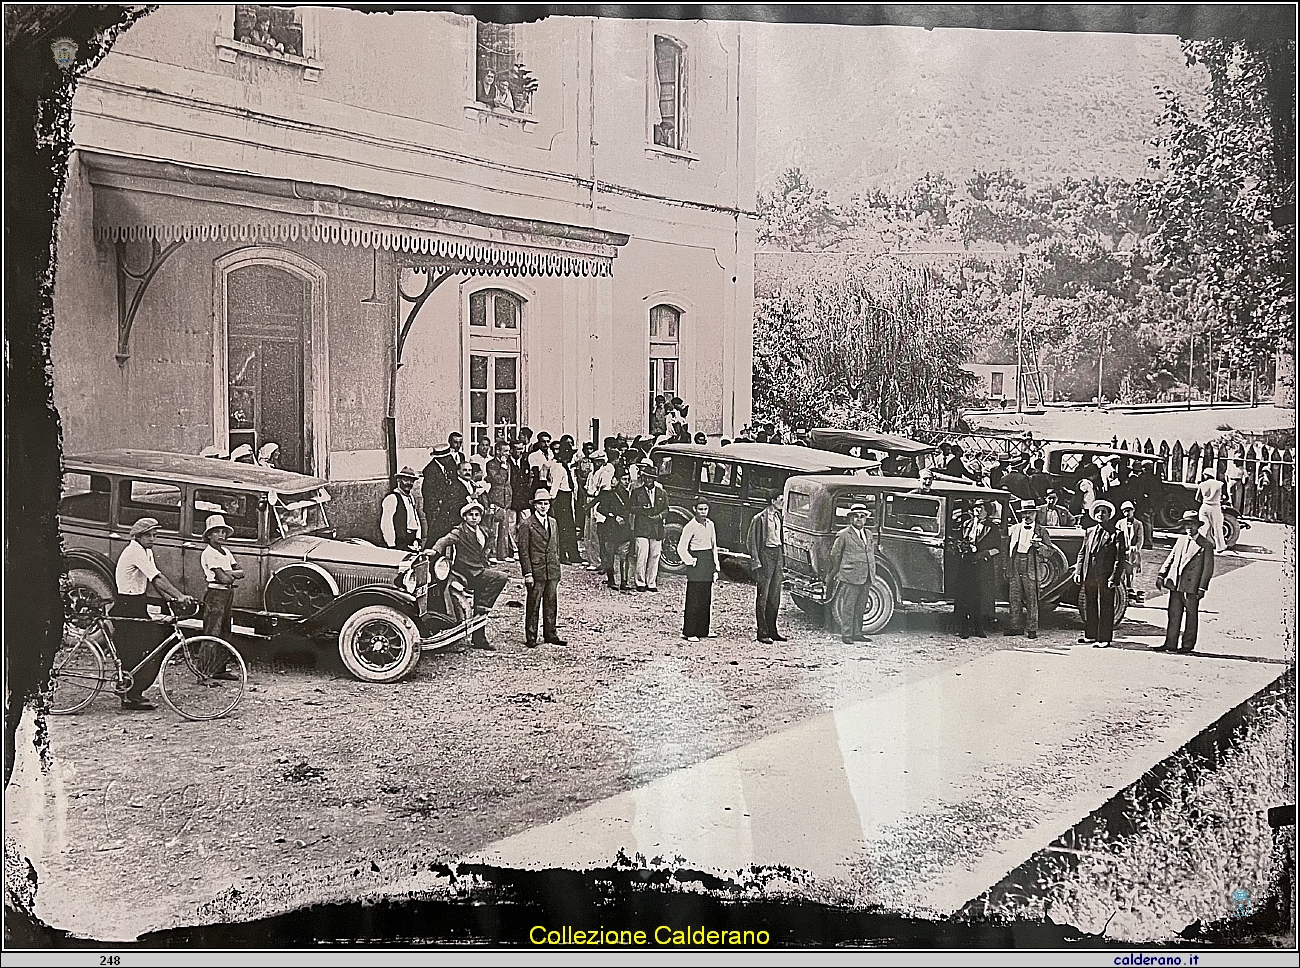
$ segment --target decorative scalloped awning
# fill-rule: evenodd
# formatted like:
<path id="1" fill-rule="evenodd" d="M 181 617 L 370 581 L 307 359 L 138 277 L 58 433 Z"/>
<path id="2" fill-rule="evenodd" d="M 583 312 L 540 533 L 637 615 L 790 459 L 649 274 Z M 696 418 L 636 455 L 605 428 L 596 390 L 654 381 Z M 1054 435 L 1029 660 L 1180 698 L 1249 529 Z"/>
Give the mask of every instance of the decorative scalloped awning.
<path id="1" fill-rule="evenodd" d="M 610 276 L 618 247 L 627 243 L 628 235 L 581 226 L 478 212 L 473 210 L 316 184 L 87 153 L 85 158 L 95 190 L 94 235 L 99 242 L 156 242 L 161 246 L 190 241 L 247 244 L 289 244 L 305 242 L 390 251 L 407 255 L 410 267 L 497 275 Z"/>

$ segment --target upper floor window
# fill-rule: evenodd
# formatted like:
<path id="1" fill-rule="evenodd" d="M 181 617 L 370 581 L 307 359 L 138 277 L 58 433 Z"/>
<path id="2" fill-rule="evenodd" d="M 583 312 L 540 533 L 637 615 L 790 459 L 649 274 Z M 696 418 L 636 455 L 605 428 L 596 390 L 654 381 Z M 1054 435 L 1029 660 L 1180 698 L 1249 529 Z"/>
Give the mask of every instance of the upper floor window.
<path id="1" fill-rule="evenodd" d="M 662 305 L 652 308 L 650 316 L 650 338 L 653 343 L 678 343 L 679 334 L 680 312 L 671 306 Z"/>
<path id="2" fill-rule="evenodd" d="M 480 330 L 485 334 L 488 329 L 499 331 L 498 335 L 517 336 L 518 332 L 522 300 L 510 293 L 503 290 L 483 290 L 472 295 L 470 299 L 470 326 Z"/>
<path id="3" fill-rule="evenodd" d="M 234 5 L 234 40 L 275 53 L 305 56 L 303 26 L 294 8 L 262 5 Z"/>
<path id="4" fill-rule="evenodd" d="M 654 36 L 654 62 L 655 102 L 657 109 L 657 119 L 653 125 L 653 140 L 655 145 L 680 150 L 685 148 L 684 135 L 685 93 L 686 75 L 684 49 L 682 45 L 666 37 Z"/>
<path id="5" fill-rule="evenodd" d="M 475 100 L 498 110 L 531 114 L 533 97 L 539 83 L 524 65 L 517 41 L 514 25 L 476 22 Z"/>

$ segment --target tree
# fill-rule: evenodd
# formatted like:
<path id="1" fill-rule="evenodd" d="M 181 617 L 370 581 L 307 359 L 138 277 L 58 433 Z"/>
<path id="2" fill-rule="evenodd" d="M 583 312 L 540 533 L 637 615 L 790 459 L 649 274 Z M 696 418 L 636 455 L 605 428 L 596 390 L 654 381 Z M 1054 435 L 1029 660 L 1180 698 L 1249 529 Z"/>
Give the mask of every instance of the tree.
<path id="1" fill-rule="evenodd" d="M 949 293 L 927 274 L 890 262 L 874 270 L 851 268 L 815 271 L 805 278 L 788 282 L 758 306 L 755 337 L 754 396 L 756 418 L 792 426 L 828 425 L 889 430 L 939 425 L 962 406 L 975 378 L 960 367 L 970 351 L 965 332 L 956 322 Z"/>
<path id="2" fill-rule="evenodd" d="M 809 177 L 796 167 L 784 171 L 772 193 L 759 193 L 756 210 L 760 220 L 758 242 L 794 251 L 816 251 L 824 249 L 843 239 L 847 222 L 839 211 L 829 202 L 826 191 L 814 187 Z"/>
<path id="3" fill-rule="evenodd" d="M 1173 92 L 1162 92 L 1164 111 L 1159 121 L 1158 155 L 1150 164 L 1165 175 L 1152 187 L 1150 211 L 1152 232 L 1148 242 L 1153 282 L 1180 295 L 1186 316 L 1198 308 L 1229 360 L 1259 369 L 1275 352 L 1293 358 L 1295 297 L 1293 268 L 1295 171 L 1294 158 L 1295 104 L 1290 92 L 1294 77 L 1294 41 L 1271 46 L 1241 41 L 1214 40 L 1183 43 L 1188 64 L 1207 67 L 1211 81 L 1199 119 Z M 1289 208 L 1289 217 L 1276 217 Z"/>

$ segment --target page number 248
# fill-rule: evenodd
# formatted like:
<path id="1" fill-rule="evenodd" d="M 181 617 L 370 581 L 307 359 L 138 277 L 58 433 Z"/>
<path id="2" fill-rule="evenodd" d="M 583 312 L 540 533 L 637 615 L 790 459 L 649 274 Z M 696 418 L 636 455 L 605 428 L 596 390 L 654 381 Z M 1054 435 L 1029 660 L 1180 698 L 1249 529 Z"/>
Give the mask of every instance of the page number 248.
<path id="1" fill-rule="evenodd" d="M 121 955 L 100 955 L 99 965 L 104 966 L 121 966 Z"/>

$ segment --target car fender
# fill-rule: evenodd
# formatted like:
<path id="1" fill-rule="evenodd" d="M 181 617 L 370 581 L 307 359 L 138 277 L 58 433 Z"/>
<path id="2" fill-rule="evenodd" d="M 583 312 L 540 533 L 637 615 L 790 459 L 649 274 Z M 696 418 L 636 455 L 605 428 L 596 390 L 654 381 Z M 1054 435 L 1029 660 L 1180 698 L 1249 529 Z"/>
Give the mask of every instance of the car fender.
<path id="1" fill-rule="evenodd" d="M 419 610 L 414 597 L 401 589 L 376 584 L 364 586 L 338 596 L 322 609 L 296 623 L 299 629 L 309 634 L 327 632 L 336 634 L 350 615 L 362 608 L 373 605 L 388 606 L 418 622 Z"/>
<path id="2" fill-rule="evenodd" d="M 105 555 L 89 549 L 79 548 L 66 551 L 63 556 L 63 567 L 65 572 L 76 567 L 84 567 L 95 571 L 100 574 L 112 585 L 115 581 L 115 563 Z"/>

